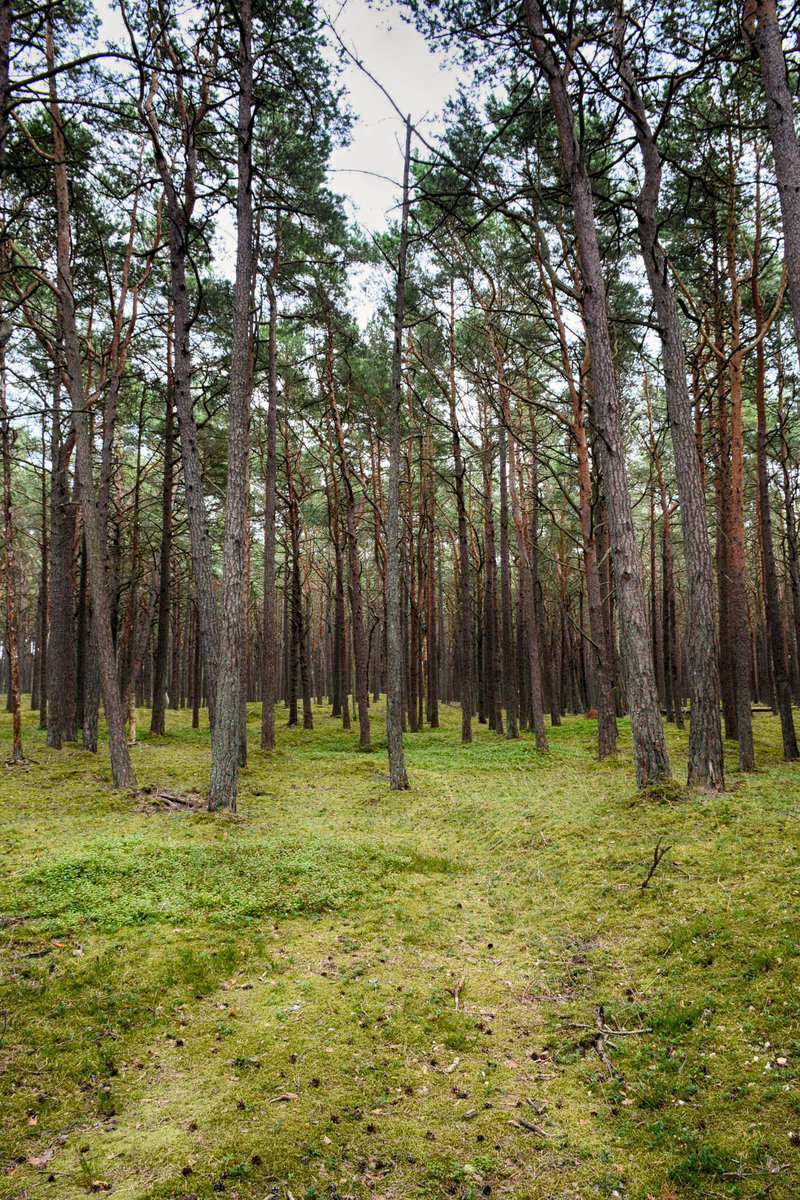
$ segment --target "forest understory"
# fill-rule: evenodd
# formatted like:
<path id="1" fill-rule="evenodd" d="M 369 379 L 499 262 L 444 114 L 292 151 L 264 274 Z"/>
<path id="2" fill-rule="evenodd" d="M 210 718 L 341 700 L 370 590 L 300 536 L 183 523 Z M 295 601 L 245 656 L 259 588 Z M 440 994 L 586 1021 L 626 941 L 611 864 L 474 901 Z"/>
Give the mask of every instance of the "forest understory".
<path id="1" fill-rule="evenodd" d="M 277 709 L 277 751 L 259 751 L 260 705 L 248 705 L 249 766 L 241 771 L 238 814 L 206 812 L 193 789 L 207 781 L 211 750 L 208 729 L 192 730 L 189 712 L 167 712 L 167 736 L 144 735 L 132 751 L 140 791 L 110 792 L 107 751 L 48 750 L 35 713 L 25 712 L 26 765 L 6 769 L 0 796 L 3 836 L 0 1196 L 21 1200 L 70 1200 L 94 1193 L 138 1200 L 394 1197 L 701 1197 L 796 1197 L 800 1175 L 800 1003 L 798 957 L 798 765 L 782 760 L 779 722 L 769 714 L 753 718 L 759 771 L 738 773 L 734 744 L 726 743 L 727 792 L 686 791 L 672 781 L 635 792 L 627 720 L 620 723 L 624 754 L 597 762 L 596 721 L 571 716 L 549 732 L 549 752 L 536 751 L 531 733 L 511 743 L 480 727 L 471 745 L 460 745 L 460 710 L 443 707 L 442 728 L 405 736 L 410 791 L 389 792 L 382 704 L 373 708 L 375 752 L 359 753 L 358 738 L 315 706 L 315 730 L 290 729 Z M 666 739 L 677 776 L 683 776 L 689 736 L 669 726 Z M 10 741 L 10 715 L 1 714 L 2 741 Z M 643 889 L 657 846 L 665 852 Z"/>

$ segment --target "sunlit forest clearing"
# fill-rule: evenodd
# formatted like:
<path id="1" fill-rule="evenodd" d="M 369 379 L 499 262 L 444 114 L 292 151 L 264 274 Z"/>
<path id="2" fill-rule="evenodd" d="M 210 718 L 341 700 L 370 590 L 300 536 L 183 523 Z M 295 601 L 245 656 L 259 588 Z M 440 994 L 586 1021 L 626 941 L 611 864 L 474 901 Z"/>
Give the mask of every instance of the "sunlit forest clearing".
<path id="1" fill-rule="evenodd" d="M 595 761 L 596 720 L 566 718 L 543 755 L 528 735 L 509 743 L 484 730 L 462 748 L 458 710 L 443 709 L 442 728 L 405 737 L 411 791 L 389 792 L 381 707 L 374 709 L 376 753 L 359 753 L 357 736 L 315 708 L 315 730 L 288 729 L 278 709 L 278 751 L 258 753 L 259 709 L 249 706 L 250 764 L 241 774 L 239 814 L 223 816 L 159 805 L 156 788 L 184 797 L 208 768 L 209 732 L 189 729 L 189 713 L 169 713 L 166 737 L 145 736 L 133 751 L 141 792 L 110 792 L 108 759 L 73 748 L 48 752 L 31 716 L 25 722 L 31 765 L 8 774 L 2 789 L 3 1088 L 4 1196 L 74 1198 L 107 1189 L 127 1198 L 448 1196 L 795 1196 L 800 1152 L 798 938 L 797 768 L 780 761 L 777 722 L 769 715 L 754 721 L 761 771 L 744 777 L 731 768 L 728 794 L 685 792 L 674 783 L 636 794 L 629 755 Z M 668 741 L 676 764 L 686 758 L 687 736 L 671 732 Z M 642 890 L 659 836 L 667 852 Z"/>

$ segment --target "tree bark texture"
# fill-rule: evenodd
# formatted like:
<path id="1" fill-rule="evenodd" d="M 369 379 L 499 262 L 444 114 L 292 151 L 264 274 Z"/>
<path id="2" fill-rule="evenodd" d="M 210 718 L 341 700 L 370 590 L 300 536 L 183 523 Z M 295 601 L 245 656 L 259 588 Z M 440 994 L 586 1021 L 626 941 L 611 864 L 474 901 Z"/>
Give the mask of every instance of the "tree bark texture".
<path id="1" fill-rule="evenodd" d="M 239 767 L 242 746 L 242 711 L 243 645 L 246 635 L 246 594 L 242 585 L 247 576 L 249 531 L 249 427 L 253 380 L 252 305 L 254 262 L 252 184 L 252 111 L 253 95 L 252 0 L 240 0 L 238 12 L 239 37 L 237 145 L 237 253 L 232 336 L 225 522 L 215 713 L 212 729 L 212 757 L 208 808 L 236 811 Z"/>
<path id="2" fill-rule="evenodd" d="M 534 53 L 547 80 L 573 203 L 577 244 L 583 282 L 583 311 L 591 357 L 593 421 L 597 430 L 609 523 L 625 670 L 625 677 L 632 727 L 637 784 L 640 788 L 670 774 L 649 641 L 643 583 L 632 516 L 625 461 L 620 409 L 609 330 L 605 287 L 594 215 L 591 183 L 581 145 L 575 133 L 573 112 L 564 77 L 545 35 L 539 0 L 526 0 L 526 10 Z"/>
<path id="3" fill-rule="evenodd" d="M 662 177 L 661 157 L 638 86 L 624 52 L 624 20 L 618 13 L 614 40 L 618 64 L 644 165 L 644 183 L 637 201 L 638 234 L 648 280 L 659 321 L 668 415 L 673 448 L 682 523 L 687 580 L 686 638 L 689 662 L 690 724 L 688 783 L 724 790 L 723 746 L 719 712 L 718 645 L 715 618 L 714 575 L 706 516 L 705 499 L 695 436 L 692 404 L 688 389 L 685 350 L 678 306 L 668 275 L 666 257 L 659 241 L 657 213 Z"/>
<path id="4" fill-rule="evenodd" d="M 76 445 L 76 463 L 92 593 L 92 620 L 94 648 L 97 658 L 105 712 L 113 783 L 116 788 L 136 787 L 136 779 L 129 755 L 119 694 L 105 573 L 105 567 L 93 473 L 90 413 L 85 399 L 74 303 L 73 282 L 70 259 L 70 219 L 66 156 L 62 119 L 55 88 L 55 78 L 50 79 L 50 105 L 54 142 L 57 227 L 57 270 L 68 389 L 72 403 Z M 54 62 L 52 25 L 48 22 L 47 31 L 49 64 Z"/>
<path id="5" fill-rule="evenodd" d="M 403 733 L 402 656 L 400 626 L 400 560 L 399 481 L 401 456 L 400 415 L 402 400 L 401 384 L 408 239 L 411 124 L 407 117 L 403 178 L 403 191 L 395 300 L 389 427 L 389 472 L 386 519 L 386 612 L 387 736 L 391 791 L 406 790 L 409 786 L 405 763 Z"/>

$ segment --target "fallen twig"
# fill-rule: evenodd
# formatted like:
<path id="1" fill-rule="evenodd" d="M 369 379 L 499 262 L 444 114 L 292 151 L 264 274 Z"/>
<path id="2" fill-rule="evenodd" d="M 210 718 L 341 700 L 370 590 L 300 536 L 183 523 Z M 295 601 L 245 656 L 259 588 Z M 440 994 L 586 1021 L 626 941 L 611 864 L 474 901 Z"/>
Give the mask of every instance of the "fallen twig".
<path id="1" fill-rule="evenodd" d="M 645 889 L 662 859 L 665 855 L 672 847 L 670 846 L 661 847 L 661 844 L 663 835 L 659 835 L 656 844 L 654 848 L 653 861 L 644 880 L 640 885 L 641 889 Z"/>
<path id="2" fill-rule="evenodd" d="M 604 1025 L 601 1032 L 605 1036 L 627 1036 L 648 1034 L 653 1032 L 653 1027 L 645 1027 L 638 1029 L 615 1029 Z M 595 1030 L 598 1027 L 582 1023 L 569 1023 L 567 1028 Z"/>
<path id="3" fill-rule="evenodd" d="M 529 1121 L 521 1117 L 509 1120 L 509 1124 L 513 1126 L 536 1134 L 541 1137 L 548 1138 L 555 1138 L 561 1135 L 559 1132 L 550 1133 L 537 1124 Z"/>
<path id="4" fill-rule="evenodd" d="M 605 1015 L 604 1008 L 601 1004 L 597 1009 L 596 1020 L 597 1027 L 600 1031 L 595 1040 L 594 1046 L 599 1058 L 609 1072 L 609 1076 L 613 1078 L 619 1074 L 609 1058 L 604 1042 L 605 1024 Z"/>
<path id="5" fill-rule="evenodd" d="M 459 997 L 466 981 L 466 974 L 463 974 L 456 985 L 452 987 L 448 986 L 445 987 L 445 991 L 455 998 L 455 1010 L 459 1012 Z"/>

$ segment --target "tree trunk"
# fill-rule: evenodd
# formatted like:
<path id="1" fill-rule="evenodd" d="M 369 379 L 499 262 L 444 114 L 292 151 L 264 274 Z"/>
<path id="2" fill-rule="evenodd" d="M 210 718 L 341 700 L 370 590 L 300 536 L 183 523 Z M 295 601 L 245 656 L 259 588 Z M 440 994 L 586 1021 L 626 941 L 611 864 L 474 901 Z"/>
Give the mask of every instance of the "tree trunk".
<path id="1" fill-rule="evenodd" d="M 43 414 L 42 426 L 41 541 L 40 592 L 39 623 L 37 633 L 38 643 L 39 728 L 46 731 L 48 723 L 48 648 L 47 643 L 49 615 L 49 553 L 47 475 L 45 466 L 46 452 L 46 418 Z"/>
<path id="2" fill-rule="evenodd" d="M 164 453 L 164 469 L 162 485 L 162 522 L 159 561 L 158 619 L 156 648 L 154 662 L 153 696 L 150 731 L 164 736 L 167 699 L 167 681 L 169 662 L 170 609 L 173 506 L 174 442 L 174 420 L 172 402 L 172 384 L 171 355 L 168 356 L 166 414 Z"/>
<path id="3" fill-rule="evenodd" d="M 362 750 L 371 749 L 369 705 L 368 651 L 364 621 L 361 579 L 361 565 L 358 546 L 356 505 L 352 477 L 338 403 L 335 392 L 333 331 L 329 319 L 325 383 L 330 412 L 333 422 L 345 495 L 346 538 L 348 566 L 348 593 L 351 614 L 353 651 L 355 663 L 355 690 L 359 722 L 359 745 Z"/>
<path id="4" fill-rule="evenodd" d="M 261 748 L 270 750 L 275 748 L 275 704 L 277 699 L 276 660 L 277 625 L 275 602 L 275 525 L 277 470 L 277 448 L 276 443 L 278 390 L 277 335 L 278 308 L 274 288 L 274 281 L 279 267 L 282 249 L 281 239 L 278 231 L 272 269 L 268 282 L 269 316 L 268 347 L 268 391 L 267 436 L 265 477 L 263 599 L 264 672 L 263 679 Z"/>
<path id="5" fill-rule="evenodd" d="M 399 481 L 401 450 L 400 427 L 402 361 L 408 238 L 411 123 L 407 117 L 403 179 L 403 192 L 395 301 L 391 392 L 389 422 L 389 474 L 386 516 L 386 584 L 387 736 L 391 790 L 406 790 L 409 786 L 406 770 L 403 742 L 402 658 L 400 636 L 400 564 Z"/>
<path id="6" fill-rule="evenodd" d="M 10 81 L 9 77 L 10 57 L 10 48 L 14 14 L 14 7 L 13 0 L 0 0 L 0 171 L 4 163 L 10 104 Z"/>
<path id="7" fill-rule="evenodd" d="M 492 449 L 489 429 L 485 427 L 483 433 L 484 437 L 483 456 L 484 524 L 484 572 L 485 576 L 483 641 L 484 659 L 484 674 L 488 723 L 490 729 L 502 735 L 503 731 L 501 670 L 501 654 L 499 636 L 497 570 L 497 557 L 493 505 L 492 472 Z"/>
<path id="8" fill-rule="evenodd" d="M 76 705 L 76 649 L 73 613 L 74 596 L 76 507 L 71 499 L 69 484 L 69 462 L 74 444 L 74 430 L 64 437 L 64 420 L 61 409 L 61 393 L 62 381 L 60 304 L 58 312 L 55 343 L 51 448 L 50 537 L 50 609 L 48 619 L 48 691 L 47 746 L 60 750 L 63 741 L 73 742 L 77 739 Z"/>
<path id="9" fill-rule="evenodd" d="M 10 327 L 0 322 L 0 435 L 2 443 L 4 531 L 4 568 L 6 599 L 6 628 L 10 683 L 9 691 L 12 715 L 12 750 L 10 762 L 15 764 L 24 762 L 21 727 L 21 707 L 17 591 L 17 572 L 13 522 L 11 467 L 11 436 L 6 397 L 6 379 L 5 358 L 7 341 L 10 334 Z"/>
<path id="10" fill-rule="evenodd" d="M 793 100 L 782 43 L 782 33 L 779 25 L 776 0 L 748 0 L 745 6 L 745 28 L 752 34 L 753 15 L 757 21 L 754 38 L 761 65 L 769 128 L 782 216 L 784 240 L 783 253 L 786 266 L 797 353 L 800 357 L 800 148 L 794 123 Z"/>
<path id="11" fill-rule="evenodd" d="M 69 197 L 62 118 L 57 100 L 54 75 L 50 80 L 50 104 L 54 142 L 57 227 L 57 254 L 58 288 L 63 328 L 66 369 L 76 440 L 76 463 L 92 593 L 93 640 L 99 669 L 108 735 L 113 784 L 117 788 L 136 787 L 136 778 L 130 761 L 118 688 L 102 546 L 92 465 L 90 417 L 84 394 L 78 332 L 75 317 L 73 283 L 70 259 L 70 230 Z M 48 63 L 51 69 L 54 59 L 52 25 L 47 21 Z"/>
<path id="12" fill-rule="evenodd" d="M 798 549 L 797 521 L 794 506 L 791 463 L 786 431 L 786 416 L 783 405 L 783 373 L 781 364 L 779 368 L 778 389 L 778 408 L 782 478 L 782 487 L 784 504 L 786 539 L 786 567 L 792 602 L 792 615 L 790 622 L 792 628 L 797 691 L 800 695 L 800 556 Z"/>
<path id="13" fill-rule="evenodd" d="M 554 728 L 561 725 L 561 715 L 554 682 L 552 658 L 547 651 L 547 619 L 540 570 L 539 533 L 539 485 L 538 440 L 533 405 L 529 409 L 532 449 L 530 472 L 530 568 L 532 588 L 533 620 L 535 625 L 540 667 L 538 672 L 543 710 L 549 707 L 551 724 Z M 545 743 L 539 748 L 547 748 L 544 732 L 544 721 L 542 716 L 542 737 Z M 534 679 L 534 699 L 536 689 Z M 537 733 L 537 746 L 540 741 Z"/>
<path id="14" fill-rule="evenodd" d="M 174 344 L 174 395 L 181 445 L 181 457 L 194 577 L 198 606 L 199 624 L 210 725 L 214 722 L 218 650 L 218 622 L 207 515 L 203 492 L 202 467 L 193 408 L 190 334 L 192 323 L 186 275 L 191 217 L 195 206 L 195 180 L 197 165 L 196 128 L 207 107 L 206 100 L 194 110 L 183 131 L 186 159 L 183 197 L 179 195 L 168 161 L 161 144 L 158 124 L 149 98 L 140 102 L 140 113 L 151 138 L 156 166 L 164 187 L 169 215 L 170 295 L 173 314 Z"/>
<path id="15" fill-rule="evenodd" d="M 509 530 L 507 430 L 506 426 L 507 408 L 505 404 L 502 417 L 499 438 L 500 504 L 500 571 L 502 627 L 502 651 L 503 667 L 502 672 L 503 694 L 506 711 L 506 739 L 515 739 L 519 737 L 517 687 L 512 605 Z"/>
<path id="16" fill-rule="evenodd" d="M 472 743 L 473 679 L 473 621 L 470 588 L 468 529 L 465 495 L 465 467 L 462 454 L 460 432 L 456 407 L 454 286 L 451 282 L 449 412 L 453 451 L 458 530 L 458 555 L 457 578 L 458 606 L 457 635 L 459 650 L 459 679 L 461 698 L 462 728 L 462 743 Z"/>
<path id="17" fill-rule="evenodd" d="M 433 462 L 432 421 L 428 414 L 426 445 L 428 480 L 426 523 L 426 622 L 427 668 L 426 717 L 430 728 L 439 729 L 439 662 L 440 646 L 438 636 L 437 589 L 436 566 L 436 494 Z"/>
<path id="18" fill-rule="evenodd" d="M 753 251 L 751 285 L 756 334 L 758 338 L 756 354 L 757 466 L 760 538 L 765 610 L 773 672 L 776 704 L 780 715 L 784 756 L 788 760 L 796 760 L 799 755 L 793 720 L 791 690 L 785 649 L 774 552 L 767 468 L 767 432 L 765 386 L 766 362 L 764 343 L 764 313 L 759 278 L 761 251 L 760 171 L 756 179 L 756 236 Z"/>
<path id="19" fill-rule="evenodd" d="M 731 171 L 727 244 L 727 263 L 731 294 L 731 344 L 729 361 L 730 411 L 730 465 L 729 528 L 726 551 L 728 594 L 728 611 L 739 752 L 739 766 L 742 771 L 753 771 L 755 767 L 751 706 L 751 636 L 747 613 L 746 574 L 744 528 L 744 460 L 743 391 L 742 299 L 736 264 L 736 242 L 738 235 L 734 198 L 733 165 Z"/>
<path id="20" fill-rule="evenodd" d="M 237 143 L 237 254 L 232 336 L 227 470 L 221 611 L 209 797 L 209 809 L 236 811 L 242 736 L 242 698 L 246 616 L 244 582 L 247 571 L 247 545 L 249 538 L 249 425 L 253 377 L 252 330 L 252 299 L 254 266 L 252 184 L 252 103 L 253 97 L 252 0 L 240 0 L 238 13 L 239 53 Z"/>
<path id="21" fill-rule="evenodd" d="M 722 790 L 724 786 L 724 763 L 719 711 L 720 689 L 717 668 L 719 652 L 715 623 L 714 577 L 706 518 L 705 500 L 693 420 L 692 405 L 687 384 L 685 351 L 679 311 L 668 276 L 666 258 L 658 238 L 657 210 L 661 185 L 661 162 L 656 138 L 648 122 L 643 100 L 624 53 L 624 19 L 618 14 L 615 43 L 619 67 L 644 163 L 645 181 L 637 202 L 638 233 L 647 275 L 659 319 L 668 410 L 680 504 L 687 575 L 686 624 L 690 681 L 690 733 L 688 782 Z"/>
<path id="22" fill-rule="evenodd" d="M 574 208 L 575 229 L 583 282 L 583 312 L 591 358 L 592 382 L 592 417 L 597 430 L 612 545 L 612 555 L 620 615 L 626 686 L 631 717 L 637 785 L 641 787 L 669 775 L 670 771 L 654 678 L 651 650 L 648 637 L 645 600 L 626 471 L 620 409 L 609 330 L 604 279 L 594 216 L 591 182 L 580 142 L 576 138 L 573 114 L 564 76 L 545 37 L 539 0 L 526 0 L 526 9 L 534 52 L 548 83 Z"/>
<path id="23" fill-rule="evenodd" d="M 191 645 L 192 661 L 192 677 L 193 681 L 192 692 L 192 729 L 199 729 L 199 714 L 201 705 L 202 687 L 202 670 L 201 645 L 199 631 L 199 621 L 196 598 L 192 603 L 192 641 Z"/>
<path id="24" fill-rule="evenodd" d="M 518 473 L 514 463 L 515 451 L 513 438 L 510 443 L 511 468 L 510 475 L 512 510 L 515 523 L 520 557 L 520 586 L 524 601 L 524 622 L 527 656 L 527 673 L 529 697 L 528 707 L 530 724 L 534 731 L 537 750 L 548 750 L 548 745 L 544 719 L 539 632 L 535 598 L 536 578 L 532 566 L 534 547 L 528 545 L 524 523 L 524 510 L 517 488 Z M 518 645 L 518 655 L 522 660 L 522 651 Z"/>

